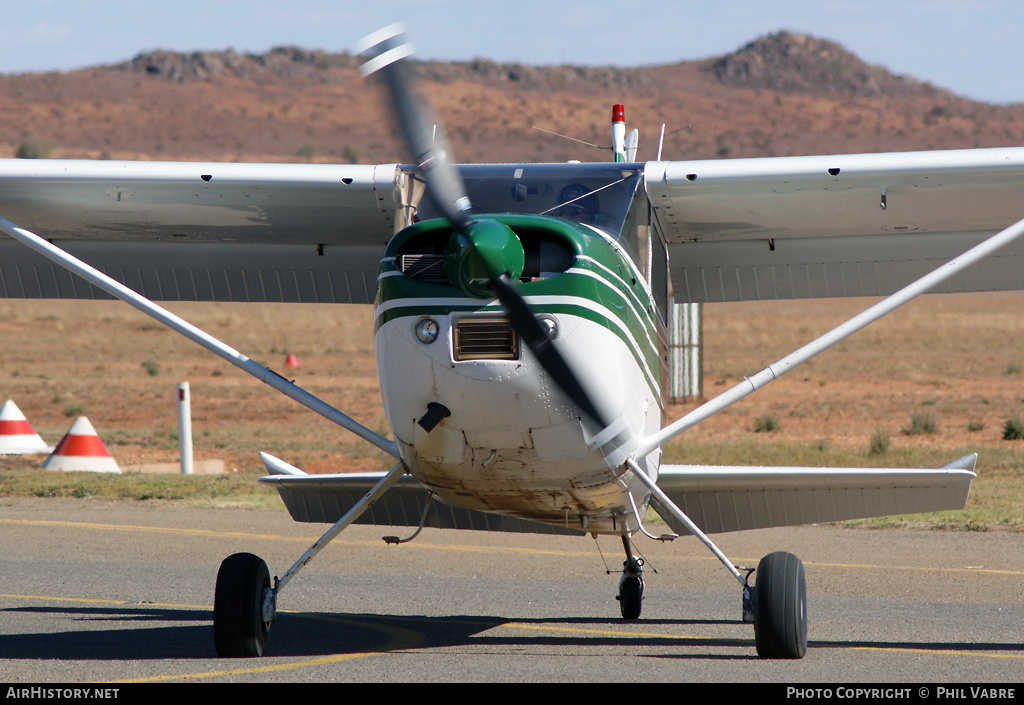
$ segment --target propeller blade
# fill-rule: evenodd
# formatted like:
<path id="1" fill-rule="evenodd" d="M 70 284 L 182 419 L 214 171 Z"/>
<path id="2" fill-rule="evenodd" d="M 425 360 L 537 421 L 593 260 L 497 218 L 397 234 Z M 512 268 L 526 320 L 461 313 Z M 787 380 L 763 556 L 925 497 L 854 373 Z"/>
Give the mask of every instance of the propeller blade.
<path id="1" fill-rule="evenodd" d="M 487 228 L 486 221 L 471 221 L 468 214 L 470 203 L 460 176 L 450 161 L 450 148 L 441 128 L 428 111 L 426 103 L 415 94 L 405 59 L 414 53 L 403 25 L 396 24 L 372 34 L 357 45 L 358 55 L 369 57 L 360 70 L 364 77 L 380 71 L 385 78 L 402 132 L 417 165 L 428 185 L 427 193 L 440 213 L 450 221 L 455 231 L 454 238 L 462 232 L 475 250 L 481 249 L 473 232 L 475 226 L 480 225 L 478 236 Z M 505 308 L 513 328 L 558 387 L 580 408 L 588 422 L 596 426 L 595 433 L 600 438 L 610 425 L 580 380 L 554 345 L 537 319 L 535 313 L 516 288 L 509 274 L 491 271 L 489 285 Z M 616 447 L 621 443 L 617 433 L 611 442 L 598 442 L 600 446 Z"/>
<path id="2" fill-rule="evenodd" d="M 547 332 L 539 322 L 530 306 L 515 287 L 507 275 L 502 275 L 491 281 L 491 285 L 507 312 L 513 328 L 555 383 L 584 413 L 593 423 L 598 431 L 605 429 L 611 424 L 603 415 L 582 383 L 551 341 Z"/>
<path id="3" fill-rule="evenodd" d="M 414 52 L 402 25 L 393 25 L 366 38 L 360 44 L 358 53 L 369 57 L 360 70 L 364 77 L 379 71 L 384 76 L 401 130 L 418 169 L 422 172 L 429 185 L 428 194 L 437 209 L 460 231 L 468 224 L 470 203 L 460 176 L 450 161 L 450 146 L 438 122 L 433 118 L 425 103 L 413 91 L 408 66 L 404 60 Z"/>

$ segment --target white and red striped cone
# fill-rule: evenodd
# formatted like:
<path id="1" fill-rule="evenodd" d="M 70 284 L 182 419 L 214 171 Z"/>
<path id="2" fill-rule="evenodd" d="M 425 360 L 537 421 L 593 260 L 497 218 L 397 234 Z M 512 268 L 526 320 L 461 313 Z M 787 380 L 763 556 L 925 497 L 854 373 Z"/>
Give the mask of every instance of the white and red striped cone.
<path id="1" fill-rule="evenodd" d="M 58 444 L 53 452 L 42 464 L 43 469 L 55 471 L 79 471 L 121 473 L 115 460 L 111 457 L 91 424 L 86 417 L 82 416 L 77 418 L 69 430 Z"/>
<path id="2" fill-rule="evenodd" d="M 7 400 L 0 409 L 0 454 L 33 454 L 50 453 L 54 448 L 46 445 L 41 436 L 37 433 L 17 406 L 12 400 Z"/>

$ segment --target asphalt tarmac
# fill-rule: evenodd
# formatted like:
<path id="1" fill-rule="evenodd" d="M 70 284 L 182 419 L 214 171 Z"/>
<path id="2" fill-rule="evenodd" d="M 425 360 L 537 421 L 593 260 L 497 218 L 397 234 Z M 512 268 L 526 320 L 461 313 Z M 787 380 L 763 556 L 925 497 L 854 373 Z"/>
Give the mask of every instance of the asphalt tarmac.
<path id="1" fill-rule="evenodd" d="M 327 527 L 293 523 L 284 511 L 198 510 L 167 504 L 59 499 L 3 499 L 0 510 L 0 683 L 63 683 L 214 682 L 686 682 L 855 684 L 862 683 L 1020 683 L 1024 660 L 1024 535 L 1018 533 L 848 529 L 831 525 L 718 535 L 719 546 L 735 563 L 751 566 L 772 550 L 789 550 L 804 559 L 808 588 L 809 650 L 803 660 L 768 662 L 756 657 L 752 627 L 741 622 L 741 586 L 693 537 L 663 545 L 641 537 L 636 547 L 645 557 L 645 596 L 641 620 L 623 622 L 615 597 L 622 556 L 619 540 L 425 530 L 413 543 L 388 547 L 380 539 L 390 528 L 353 527 L 318 555 L 283 591 L 265 657 L 251 660 L 217 658 L 213 644 L 211 607 L 219 562 L 233 552 L 250 551 L 266 559 L 272 574 L 281 575 Z"/>

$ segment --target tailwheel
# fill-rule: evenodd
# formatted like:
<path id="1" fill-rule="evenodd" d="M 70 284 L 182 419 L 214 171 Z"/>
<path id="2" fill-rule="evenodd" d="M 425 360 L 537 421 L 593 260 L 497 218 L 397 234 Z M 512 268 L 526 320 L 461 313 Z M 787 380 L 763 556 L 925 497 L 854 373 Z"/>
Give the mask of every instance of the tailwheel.
<path id="1" fill-rule="evenodd" d="M 257 657 L 263 654 L 272 619 L 265 618 L 264 603 L 265 595 L 271 586 L 269 571 L 265 562 L 257 556 L 247 553 L 240 553 L 229 556 L 222 562 L 217 576 L 214 611 L 214 635 L 217 654 L 222 657 Z"/>
<path id="2" fill-rule="evenodd" d="M 759 657 L 777 659 L 799 659 L 805 655 L 807 646 L 807 625 L 805 580 L 802 562 L 794 555 L 784 552 L 775 552 L 762 558 L 756 571 L 754 625 L 756 649 Z"/>

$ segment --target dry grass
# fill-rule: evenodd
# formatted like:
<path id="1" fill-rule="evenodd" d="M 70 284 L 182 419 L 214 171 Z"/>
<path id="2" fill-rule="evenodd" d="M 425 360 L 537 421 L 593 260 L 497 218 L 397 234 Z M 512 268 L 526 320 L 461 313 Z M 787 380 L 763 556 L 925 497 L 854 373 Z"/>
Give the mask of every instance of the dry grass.
<path id="1" fill-rule="evenodd" d="M 1004 422 L 1024 412 L 1024 388 L 1005 370 L 1022 363 L 1024 293 L 932 296 L 918 300 L 687 433 L 666 449 L 667 462 L 787 465 L 939 466 L 967 452 L 979 451 L 978 476 L 967 511 L 956 518 L 931 517 L 932 525 L 1024 527 L 1024 442 L 1002 440 Z M 389 460 L 381 453 L 119 302 L 1 301 L 0 310 L 0 398 L 13 398 L 48 443 L 55 443 L 71 424 L 67 409 L 86 413 L 119 463 L 172 462 L 177 458 L 175 390 L 178 381 L 190 381 L 196 458 L 223 458 L 231 470 L 250 480 L 262 471 L 257 452 L 264 449 L 312 472 L 386 469 Z M 269 365 L 374 429 L 386 433 L 372 351 L 371 308 L 364 306 L 253 304 L 173 304 L 168 307 L 257 360 Z M 859 300 L 707 305 L 705 325 L 705 390 L 708 398 L 827 330 L 868 304 Z M 158 491 L 217 502 L 243 489 L 233 486 L 226 495 L 194 478 Z M 37 481 L 0 485 L 0 493 L 31 494 L 46 474 L 29 473 L 10 459 L 0 462 L 0 478 L 32 474 Z M 898 433 L 916 413 L 934 419 L 937 433 L 915 435 Z M 766 414 L 778 420 L 771 434 L 752 432 Z M 289 352 L 299 357 L 300 369 L 287 371 L 282 363 Z M 887 450 L 871 453 L 879 433 L 889 438 Z M 693 402 L 669 408 L 673 419 L 693 408 Z M 152 491 L 139 483 L 128 494 L 137 497 Z"/>
<path id="2" fill-rule="evenodd" d="M 908 525 L 925 521 L 930 527 L 1024 529 L 1024 441 L 1003 440 L 1005 419 L 1019 417 L 1024 406 L 1024 387 L 1006 372 L 1022 361 L 1024 292 L 928 296 L 911 303 L 689 432 L 666 448 L 667 462 L 818 466 L 939 467 L 969 452 L 979 452 L 978 473 L 965 511 L 889 519 L 886 525 Z M 705 307 L 705 396 L 709 399 L 868 306 L 872 300 L 849 300 L 715 305 Z M 770 435 L 752 433 L 758 419 L 769 413 L 779 418 L 779 428 Z M 694 408 L 696 401 L 672 408 L 673 419 Z M 900 433 L 907 429 L 935 431 L 926 433 Z"/>
<path id="3" fill-rule="evenodd" d="M 769 412 L 778 416 L 780 428 L 770 436 L 773 442 L 808 443 L 826 439 L 828 447 L 866 449 L 877 430 L 890 434 L 893 449 L 922 446 L 947 448 L 1001 445 L 1004 421 L 1024 411 L 1024 385 L 1005 372 L 1008 366 L 1022 363 L 1024 338 L 1024 293 L 925 296 L 911 303 L 855 335 L 688 433 L 690 442 L 747 438 L 757 418 Z M 705 397 L 710 398 L 842 322 L 875 301 L 863 299 L 707 305 L 705 309 Z M 939 433 L 909 436 L 899 433 L 914 415 L 930 416 Z M 693 402 L 670 409 L 673 419 L 694 408 Z"/>
<path id="4" fill-rule="evenodd" d="M 13 399 L 48 443 L 55 443 L 71 424 L 64 410 L 70 406 L 87 415 L 119 463 L 170 462 L 177 458 L 176 384 L 182 380 L 190 383 L 196 458 L 222 458 L 234 470 L 256 472 L 262 468 L 257 452 L 264 449 L 311 471 L 379 468 L 386 463 L 382 454 L 208 352 L 169 331 L 120 302 L 64 302 L 0 301 L 0 397 Z M 385 431 L 372 352 L 370 307 L 200 304 L 173 304 L 168 307 L 258 361 L 268 365 L 376 430 Z M 302 367 L 294 371 L 283 368 L 287 353 L 296 354 Z"/>

